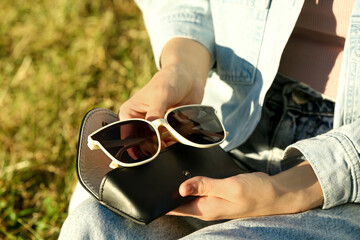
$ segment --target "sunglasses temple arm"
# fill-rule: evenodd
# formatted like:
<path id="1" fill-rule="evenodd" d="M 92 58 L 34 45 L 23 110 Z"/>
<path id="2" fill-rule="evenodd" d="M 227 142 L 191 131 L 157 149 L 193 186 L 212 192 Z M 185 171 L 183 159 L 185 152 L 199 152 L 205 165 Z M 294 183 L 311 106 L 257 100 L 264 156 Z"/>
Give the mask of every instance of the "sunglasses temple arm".
<path id="1" fill-rule="evenodd" d="M 121 156 L 126 150 L 131 148 L 135 145 L 137 145 L 135 144 L 133 145 L 129 145 L 125 146 L 118 151 L 115 156 L 116 160 L 117 159 L 121 158 Z"/>
<path id="2" fill-rule="evenodd" d="M 214 133 L 213 133 L 205 131 L 199 130 L 195 130 L 194 132 L 200 133 L 206 136 L 215 137 L 213 136 L 218 137 L 220 137 L 224 134 Z M 228 133 L 229 132 L 225 132 L 225 137 L 227 137 Z"/>
<path id="3" fill-rule="evenodd" d="M 135 145 L 140 143 L 144 141 L 144 139 L 142 138 L 131 138 L 133 139 L 116 140 L 103 141 L 103 145 L 108 148 L 119 147 L 125 146 L 128 145 Z"/>
<path id="4" fill-rule="evenodd" d="M 124 146 L 126 147 L 122 148 L 116 153 L 115 158 L 116 159 L 120 158 L 123 153 L 128 149 L 132 147 L 131 145 L 127 146 Z M 109 165 L 110 168 L 114 169 L 120 166 L 116 161 L 112 160 L 110 164 Z"/>
<path id="5" fill-rule="evenodd" d="M 164 139 L 169 137 L 173 135 L 168 131 L 164 131 L 166 132 L 162 132 L 160 136 L 161 139 Z"/>

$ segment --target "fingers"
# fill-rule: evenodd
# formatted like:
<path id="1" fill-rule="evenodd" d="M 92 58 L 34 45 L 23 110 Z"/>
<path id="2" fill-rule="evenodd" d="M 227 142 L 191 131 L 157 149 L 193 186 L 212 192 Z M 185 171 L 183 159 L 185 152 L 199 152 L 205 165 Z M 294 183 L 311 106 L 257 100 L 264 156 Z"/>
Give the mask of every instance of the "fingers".
<path id="1" fill-rule="evenodd" d="M 164 84 L 162 79 L 158 80 L 159 78 L 157 74 L 148 84 L 132 97 L 121 106 L 119 112 L 119 118 L 122 120 L 132 118 L 143 118 L 151 121 L 159 118 L 163 118 L 168 108 L 172 107 L 174 103 L 174 93 L 172 93 L 173 89 L 167 84 Z"/>
<path id="2" fill-rule="evenodd" d="M 198 196 L 203 196 L 220 197 L 226 199 L 230 201 L 234 201 L 242 194 L 241 192 L 242 188 L 236 180 L 237 176 L 223 179 L 216 179 L 205 177 L 194 177 L 184 182 L 180 185 L 179 190 L 180 195 L 184 197 L 189 195 Z"/>
<path id="3" fill-rule="evenodd" d="M 195 217 L 204 220 L 211 220 L 226 219 L 235 218 L 234 213 L 234 209 L 236 209 L 236 204 L 228 201 L 224 199 L 215 197 L 199 197 L 185 204 L 180 206 L 174 210 L 168 213 L 168 215 L 187 216 Z"/>
<path id="4" fill-rule="evenodd" d="M 166 101 L 162 99 L 157 99 L 159 100 L 158 102 L 156 101 L 150 102 L 149 108 L 146 114 L 145 119 L 152 121 L 159 118 L 163 118 L 169 106 L 170 105 L 166 104 Z"/>
<path id="5" fill-rule="evenodd" d="M 163 118 L 168 109 L 176 106 L 200 103 L 203 97 L 205 81 L 202 81 L 203 79 L 194 78 L 192 74 L 188 73 L 186 68 L 178 66 L 174 66 L 172 67 L 164 68 L 157 72 L 153 77 L 144 87 L 121 106 L 119 114 L 119 118 L 122 120 L 132 118 L 144 118 L 151 121 L 159 118 Z"/>
<path id="6" fill-rule="evenodd" d="M 168 104 L 159 98 L 157 98 L 158 102 L 156 101 L 145 100 L 139 99 L 135 96 L 131 99 L 130 99 L 122 105 L 119 109 L 119 111 L 118 116 L 120 120 L 124 120 L 134 118 L 141 118 L 146 119 L 150 121 L 152 121 L 159 118 L 163 118 L 165 114 L 168 107 Z M 155 96 L 151 97 L 155 99 Z"/>
<path id="7" fill-rule="evenodd" d="M 190 216 L 206 220 L 231 219 L 242 217 L 250 216 L 255 203 L 251 195 L 251 191 L 245 186 L 247 181 L 243 180 L 247 178 L 246 174 L 241 174 L 235 176 L 223 179 L 216 179 L 205 177 L 194 177 L 182 183 L 179 188 L 180 195 L 185 196 L 199 196 L 194 200 L 181 206 L 171 212 L 172 215 Z"/>
<path id="8" fill-rule="evenodd" d="M 166 79 L 174 78 L 174 76 L 166 74 L 157 73 L 151 81 L 147 86 L 147 91 L 148 95 L 146 99 L 148 106 L 147 112 L 145 118 L 151 121 L 159 118 L 163 118 L 167 110 L 168 109 L 177 103 L 182 100 L 182 96 L 177 96 L 175 88 L 176 89 L 181 87 L 179 86 L 174 86 Z"/>
<path id="9" fill-rule="evenodd" d="M 158 118 L 163 118 L 166 110 L 172 107 L 193 103 L 200 103 L 203 97 L 205 84 L 211 65 L 211 55 L 205 47 L 197 42 L 186 38 L 175 38 L 167 42 L 162 52 L 161 59 L 162 67 L 143 88 L 128 101 L 120 108 L 119 119 L 126 119 L 136 117 L 144 118 L 151 120 Z"/>
<path id="10" fill-rule="evenodd" d="M 148 106 L 141 102 L 136 99 L 135 100 L 135 95 L 134 98 L 132 98 L 127 101 L 124 104 L 123 103 L 119 109 L 118 116 L 120 120 L 124 120 L 132 118 L 145 118 L 145 116 L 147 109 Z"/>

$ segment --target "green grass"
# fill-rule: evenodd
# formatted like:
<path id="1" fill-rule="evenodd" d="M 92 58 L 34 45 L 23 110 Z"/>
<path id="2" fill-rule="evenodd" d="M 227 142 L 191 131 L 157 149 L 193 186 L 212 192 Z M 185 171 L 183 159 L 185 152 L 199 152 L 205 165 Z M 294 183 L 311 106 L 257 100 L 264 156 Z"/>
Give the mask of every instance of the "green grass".
<path id="1" fill-rule="evenodd" d="M 100 1 L 84 0 L 34 0 L 30 1 L 18 0 L 0 0 L 0 166 L 0 239 L 57 239 L 61 225 L 67 215 L 68 204 L 76 179 L 75 162 L 78 133 L 82 118 L 87 111 L 95 107 L 105 107 L 115 111 L 130 96 L 149 80 L 155 71 L 150 44 L 142 20 L 141 13 L 131 0 L 104 0 Z"/>

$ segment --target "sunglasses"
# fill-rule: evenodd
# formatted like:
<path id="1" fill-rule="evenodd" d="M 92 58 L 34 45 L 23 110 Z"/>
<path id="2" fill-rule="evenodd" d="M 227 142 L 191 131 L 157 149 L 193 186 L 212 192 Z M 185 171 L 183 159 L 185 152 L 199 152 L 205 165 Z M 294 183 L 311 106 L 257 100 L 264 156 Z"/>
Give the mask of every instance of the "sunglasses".
<path id="1" fill-rule="evenodd" d="M 217 116 L 214 108 L 210 106 L 198 105 L 185 105 L 168 110 L 165 115 L 164 119 L 157 119 L 153 121 L 149 121 L 144 119 L 132 119 L 111 123 L 99 129 L 88 136 L 88 145 L 91 150 L 100 149 L 114 162 L 118 165 L 125 167 L 132 167 L 141 165 L 152 161 L 160 153 L 164 140 L 171 141 L 178 141 L 183 144 L 199 148 L 209 148 L 221 144 L 225 139 L 228 134 L 219 118 Z M 160 133 L 159 128 L 161 126 L 165 127 L 167 131 Z"/>

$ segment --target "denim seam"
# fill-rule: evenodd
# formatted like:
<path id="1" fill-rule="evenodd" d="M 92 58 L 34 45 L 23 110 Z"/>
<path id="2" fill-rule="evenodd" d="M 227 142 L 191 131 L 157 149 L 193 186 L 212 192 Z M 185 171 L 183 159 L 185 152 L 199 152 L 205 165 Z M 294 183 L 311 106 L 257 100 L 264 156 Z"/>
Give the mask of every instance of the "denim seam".
<path id="1" fill-rule="evenodd" d="M 213 29 L 212 25 L 208 24 L 207 25 L 208 21 L 204 21 L 204 19 L 206 20 L 207 19 L 206 14 L 199 12 L 192 12 L 188 9 L 178 12 L 174 12 L 160 18 L 153 26 L 164 26 L 161 28 L 166 28 L 167 25 L 172 25 L 175 23 L 179 23 L 183 24 L 185 23 L 189 23 L 192 25 L 200 26 L 201 28 L 205 27 L 208 29 Z"/>
<path id="2" fill-rule="evenodd" d="M 324 198 L 323 209 L 327 209 L 340 204 L 338 200 L 336 200 L 335 204 L 330 201 L 330 197 L 329 192 L 331 192 L 331 187 L 326 184 L 321 184 L 323 183 L 319 180 L 322 178 L 318 178 L 321 186 L 323 190 Z M 351 158 L 349 153 L 347 150 L 339 137 L 345 138 L 340 133 L 338 137 L 337 134 L 327 134 L 325 135 L 336 140 L 343 148 L 347 156 L 346 160 Z M 318 161 L 314 160 L 316 161 L 310 161 L 311 165 L 317 176 L 323 176 L 320 174 L 322 166 L 319 166 Z M 312 158 L 307 157 L 313 155 L 309 153 L 305 147 L 305 149 L 301 147 L 302 148 L 298 149 L 305 157 L 308 161 Z M 351 184 L 351 195 L 356 195 L 353 193 L 355 190 L 353 184 L 353 183 L 350 178 Z M 346 201 L 349 202 L 352 197 L 350 196 L 349 195 L 349 199 Z M 352 175 L 354 174 L 353 168 L 351 171 Z M 296 145 L 295 148 L 297 148 Z M 352 163 L 351 166 L 353 166 Z M 326 179 L 328 178 L 327 176 Z"/>
<path id="3" fill-rule="evenodd" d="M 246 7 L 252 9 L 263 10 L 267 10 L 270 6 L 271 1 L 269 0 L 264 0 L 259 4 L 255 4 L 259 1 L 244 0 L 240 1 L 236 0 L 218 0 L 216 1 L 220 4 L 234 4 L 238 5 L 238 4 L 244 7 Z"/>
<path id="4" fill-rule="evenodd" d="M 320 180 L 319 182 L 323 190 L 324 198 L 324 202 L 322 207 L 325 208 L 326 208 L 327 205 L 329 205 L 328 202 L 330 197 L 329 194 L 329 188 L 326 184 L 322 184 L 322 183 Z M 317 161 L 311 161 L 311 165 L 313 169 L 317 174 L 315 175 L 319 176 L 320 175 L 319 172 L 320 167 L 318 166 Z M 307 156 L 309 155 L 306 150 L 302 150 L 304 151 L 300 151 L 305 155 L 306 160 L 309 161 Z"/>
<path id="5" fill-rule="evenodd" d="M 282 97 L 282 115 L 278 122 L 275 130 L 272 137 L 270 147 L 271 150 L 267 160 L 268 163 L 267 170 L 271 175 L 274 169 L 275 170 L 273 166 L 274 164 L 274 160 L 270 160 L 272 159 L 274 142 L 275 141 L 275 137 L 280 129 L 280 126 L 284 119 L 286 111 L 286 107 L 288 102 L 288 100 L 285 95 L 288 88 L 292 87 L 296 84 L 287 84 L 283 87 L 281 95 Z"/>
<path id="6" fill-rule="evenodd" d="M 334 116 L 334 113 L 332 112 L 318 112 L 308 111 L 304 111 L 300 109 L 293 107 L 286 107 L 287 110 L 292 110 L 297 112 L 304 113 L 312 115 L 321 116 L 330 116 L 328 117 Z"/>
<path id="7" fill-rule="evenodd" d="M 351 168 L 350 172 L 352 177 L 351 180 L 352 189 L 351 193 L 350 200 L 355 201 L 359 201 L 360 199 L 360 194 L 356 194 L 359 188 L 359 186 L 357 186 L 357 182 L 360 178 L 357 174 L 356 168 L 357 164 L 356 165 L 356 160 L 352 160 L 357 158 L 359 160 L 360 153 L 357 153 L 356 148 L 351 140 L 348 136 L 342 133 L 338 132 L 335 133 L 332 133 L 326 134 L 330 137 L 337 139 L 342 146 L 347 156 L 345 159 L 347 163 L 350 163 Z M 341 141 L 342 138 L 345 141 Z M 343 143 L 346 142 L 346 144 Z"/>

